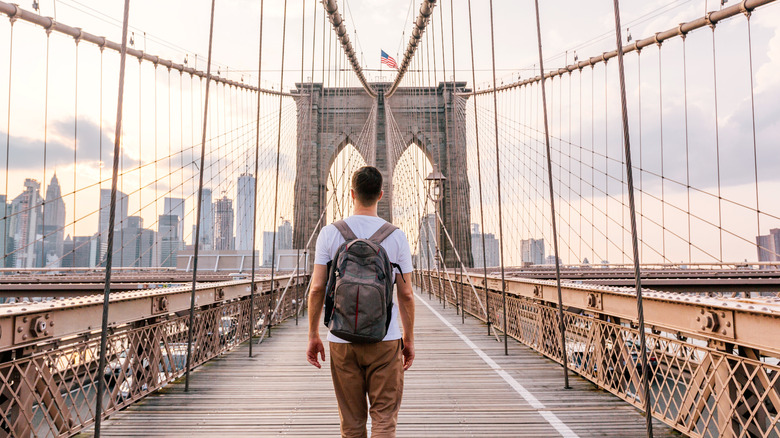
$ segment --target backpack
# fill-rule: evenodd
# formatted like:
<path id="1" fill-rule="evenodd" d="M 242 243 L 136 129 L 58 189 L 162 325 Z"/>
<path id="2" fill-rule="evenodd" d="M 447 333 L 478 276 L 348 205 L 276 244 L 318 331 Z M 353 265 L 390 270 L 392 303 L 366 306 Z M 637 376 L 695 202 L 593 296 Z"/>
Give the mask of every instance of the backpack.
<path id="1" fill-rule="evenodd" d="M 392 315 L 394 278 L 393 268 L 399 266 L 391 262 L 381 243 L 398 228 L 386 222 L 369 239 L 358 239 L 344 220 L 333 223 L 346 241 L 339 247 L 333 259 L 328 265 L 329 276 L 326 288 L 324 323 L 335 336 L 354 343 L 374 343 L 382 341 L 387 333 Z"/>

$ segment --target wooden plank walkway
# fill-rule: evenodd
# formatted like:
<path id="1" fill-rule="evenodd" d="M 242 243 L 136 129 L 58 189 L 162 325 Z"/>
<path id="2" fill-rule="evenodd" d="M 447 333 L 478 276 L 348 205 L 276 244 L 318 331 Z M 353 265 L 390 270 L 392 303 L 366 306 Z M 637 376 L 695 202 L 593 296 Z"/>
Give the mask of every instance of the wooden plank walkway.
<path id="1" fill-rule="evenodd" d="M 416 339 L 417 355 L 414 365 L 406 374 L 403 406 L 399 415 L 398 437 L 542 437 L 553 436 L 582 437 L 644 437 L 644 417 L 624 402 L 580 378 L 572 376 L 570 390 L 563 390 L 561 367 L 511 339 L 509 356 L 504 356 L 502 343 L 487 335 L 485 325 L 468 317 L 464 325 L 451 307 L 443 311 L 438 301 L 418 296 L 416 318 Z M 201 366 L 191 375 L 190 393 L 183 393 L 183 383 L 175 383 L 104 421 L 103 436 L 265 436 L 330 437 L 339 435 L 339 419 L 327 361 L 322 370 L 315 369 L 305 361 L 306 321 L 298 326 L 290 321 L 275 329 L 272 337 L 255 349 L 255 358 L 247 358 L 247 345 Z M 664 425 L 655 421 L 655 437 L 679 436 Z"/>

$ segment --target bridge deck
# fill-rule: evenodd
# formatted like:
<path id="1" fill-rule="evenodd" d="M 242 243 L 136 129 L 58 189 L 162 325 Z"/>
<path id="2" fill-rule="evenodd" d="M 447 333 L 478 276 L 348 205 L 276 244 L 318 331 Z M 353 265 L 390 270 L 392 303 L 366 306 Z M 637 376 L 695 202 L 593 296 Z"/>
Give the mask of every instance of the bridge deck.
<path id="1" fill-rule="evenodd" d="M 421 296 L 417 301 L 417 356 L 414 366 L 406 375 L 404 402 L 399 416 L 398 437 L 525 436 L 604 436 L 625 437 L 644 436 L 644 418 L 634 408 L 579 377 L 571 377 L 572 390 L 562 390 L 562 374 L 559 366 L 518 343 L 510 341 L 510 356 L 503 356 L 503 344 L 486 334 L 485 325 L 468 318 L 464 326 L 451 308 L 442 310 L 438 302 Z M 214 436 L 218 434 L 233 436 L 339 436 L 338 415 L 327 365 L 318 371 L 305 362 L 306 321 L 297 326 L 290 322 L 281 325 L 256 351 L 255 358 L 248 358 L 246 345 L 199 368 L 192 376 L 190 393 L 183 393 L 183 383 L 177 383 L 115 415 L 104 424 L 103 436 Z M 678 436 L 666 426 L 655 422 L 655 437 Z"/>

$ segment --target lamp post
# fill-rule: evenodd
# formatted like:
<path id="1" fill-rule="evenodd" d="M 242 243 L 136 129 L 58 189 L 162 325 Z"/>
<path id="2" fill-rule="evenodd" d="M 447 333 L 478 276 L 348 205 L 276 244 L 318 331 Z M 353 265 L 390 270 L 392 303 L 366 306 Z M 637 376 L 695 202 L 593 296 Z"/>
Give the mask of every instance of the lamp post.
<path id="1" fill-rule="evenodd" d="M 440 172 L 434 168 L 434 169 L 425 179 L 428 197 L 434 204 L 435 239 L 434 241 L 435 245 L 434 260 L 439 259 L 439 241 L 440 233 L 438 217 L 439 205 L 443 195 L 443 185 L 447 178 Z M 441 285 L 441 280 L 439 267 L 441 263 L 435 262 L 439 285 L 439 292 L 445 307 L 446 307 L 446 298 L 444 295 Z M 429 281 L 430 279 L 430 268 L 429 270 Z"/>

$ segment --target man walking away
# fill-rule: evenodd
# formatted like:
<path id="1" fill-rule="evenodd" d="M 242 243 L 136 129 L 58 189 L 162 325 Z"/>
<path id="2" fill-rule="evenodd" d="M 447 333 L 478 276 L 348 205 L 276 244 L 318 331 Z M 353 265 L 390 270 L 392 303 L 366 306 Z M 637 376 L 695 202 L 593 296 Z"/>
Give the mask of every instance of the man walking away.
<path id="1" fill-rule="evenodd" d="M 404 371 L 411 367 L 414 357 L 414 298 L 411 285 L 412 264 L 409 244 L 403 232 L 377 216 L 377 205 L 382 196 L 382 175 L 374 166 L 364 166 L 352 174 L 351 195 L 354 201 L 354 215 L 323 228 L 318 236 L 309 301 L 309 338 L 307 357 L 309 363 L 321 369 L 320 358 L 325 361 L 325 350 L 319 334 L 320 318 L 325 304 L 325 321 L 329 328 L 328 340 L 331 357 L 331 373 L 339 409 L 342 437 L 357 438 L 367 437 L 366 425 L 369 412 L 372 420 L 372 438 L 394 437 L 402 397 Z M 392 295 L 393 280 L 397 289 L 397 304 Z M 403 336 L 399 326 L 399 314 L 403 329 Z"/>

